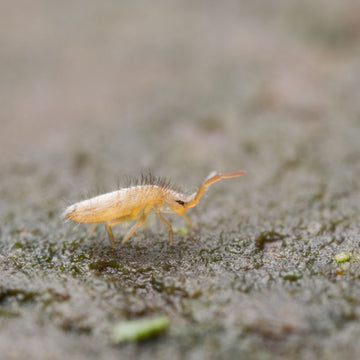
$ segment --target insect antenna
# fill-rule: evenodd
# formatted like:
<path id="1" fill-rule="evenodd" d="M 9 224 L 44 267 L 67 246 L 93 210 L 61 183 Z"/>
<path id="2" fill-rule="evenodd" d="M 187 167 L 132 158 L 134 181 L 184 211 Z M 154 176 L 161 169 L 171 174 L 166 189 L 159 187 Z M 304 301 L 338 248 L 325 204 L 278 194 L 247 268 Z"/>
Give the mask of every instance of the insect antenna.
<path id="1" fill-rule="evenodd" d="M 209 177 L 205 181 L 199 188 L 197 192 L 192 195 L 193 199 L 188 202 L 187 207 L 194 207 L 198 202 L 204 193 L 208 186 L 223 179 L 233 178 L 236 177 L 241 176 L 245 174 L 244 170 L 243 172 L 239 172 L 223 174 L 215 174 L 211 173 Z"/>

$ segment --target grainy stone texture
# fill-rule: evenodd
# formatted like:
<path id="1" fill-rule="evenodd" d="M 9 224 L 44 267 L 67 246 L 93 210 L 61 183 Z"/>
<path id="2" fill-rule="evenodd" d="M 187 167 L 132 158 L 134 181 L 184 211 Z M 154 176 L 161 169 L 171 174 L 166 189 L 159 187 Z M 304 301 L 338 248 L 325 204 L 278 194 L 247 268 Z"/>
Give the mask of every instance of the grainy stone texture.
<path id="1" fill-rule="evenodd" d="M 0 4 L 0 224 L 0 359 L 270 359 L 358 359 L 360 330 L 359 239 L 360 181 L 360 6 L 358 1 L 177 1 L 84 1 L 58 2 L 21 0 Z M 193 191 L 212 169 L 224 172 L 247 170 L 247 176 L 215 184 L 197 207 L 187 212 L 197 227 L 184 235 L 182 218 L 166 215 L 179 231 L 170 247 L 166 229 L 153 218 L 124 246 L 119 245 L 130 224 L 126 223 L 115 228 L 117 248 L 111 249 L 103 227 L 87 240 L 88 226 L 63 222 L 60 215 L 68 204 L 116 187 L 118 177 L 150 171 L 165 176 Z M 144 318 L 167 314 L 171 323 L 168 333 L 146 342 L 114 346 L 110 344 L 109 329 L 120 320 Z M 342 252 L 352 253 L 349 261 L 337 265 L 333 256 Z"/>

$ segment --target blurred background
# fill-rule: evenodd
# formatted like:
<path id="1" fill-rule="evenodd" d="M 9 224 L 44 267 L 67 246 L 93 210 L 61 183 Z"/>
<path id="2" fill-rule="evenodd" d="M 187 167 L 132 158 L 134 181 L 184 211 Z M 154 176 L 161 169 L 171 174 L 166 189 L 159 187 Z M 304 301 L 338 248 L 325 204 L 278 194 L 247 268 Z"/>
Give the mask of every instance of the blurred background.
<path id="1" fill-rule="evenodd" d="M 334 136 L 346 136 L 346 142 L 351 141 L 353 131 L 338 130 L 344 122 L 359 125 L 359 66 L 360 6 L 357 1 L 289 1 L 167 1 L 106 2 L 88 1 L 57 2 L 21 1 L 1 3 L 0 22 L 0 103 L 0 136 L 1 166 L 10 165 L 49 171 L 59 178 L 64 177 L 70 167 L 89 172 L 81 180 L 89 179 L 90 185 L 103 179 L 150 169 L 161 175 L 169 175 L 186 182 L 202 179 L 210 170 L 229 171 L 262 167 L 276 168 L 282 155 L 300 160 L 297 146 L 316 152 L 321 140 L 321 152 L 334 148 L 328 132 L 335 128 Z"/>
<path id="2" fill-rule="evenodd" d="M 358 215 L 360 207 L 360 2 L 356 0 L 190 1 L 163 0 L 115 1 L 31 1 L 19 0 L 0 3 L 0 136 L 1 302 L 19 317 L 6 317 L 0 341 L 12 353 L 31 353 L 34 359 L 66 355 L 79 347 L 79 358 L 98 358 L 98 353 L 107 354 L 104 358 L 116 358 L 120 354 L 107 346 L 107 327 L 117 320 L 162 312 L 170 316 L 174 327 L 185 331 L 151 347 L 155 359 L 182 356 L 184 349 L 192 349 L 192 358 L 206 358 L 214 350 L 233 359 L 242 351 L 248 355 L 273 353 L 274 358 L 328 358 L 356 358 L 357 346 L 360 292 L 356 271 L 348 272 L 347 282 L 339 283 L 332 257 L 341 251 L 358 252 Z M 91 242 L 86 240 L 87 227 L 72 227 L 59 217 L 66 205 L 100 189 L 112 190 L 121 177 L 149 171 L 160 176 L 167 176 L 192 191 L 213 169 L 221 172 L 248 171 L 244 177 L 219 184 L 190 215 L 197 225 L 194 242 L 177 233 L 174 248 L 167 247 L 167 232 L 150 226 L 123 248 L 109 249 L 103 228 Z M 175 283 L 179 293 L 161 292 L 157 286 L 164 278 Z M 120 349 L 131 358 L 147 358 L 147 348 Z M 13 290 L 36 294 L 21 300 Z M 18 349 L 13 334 L 28 340 Z M 319 357 L 319 346 L 328 351 Z M 161 348 L 168 341 L 165 353 Z"/>

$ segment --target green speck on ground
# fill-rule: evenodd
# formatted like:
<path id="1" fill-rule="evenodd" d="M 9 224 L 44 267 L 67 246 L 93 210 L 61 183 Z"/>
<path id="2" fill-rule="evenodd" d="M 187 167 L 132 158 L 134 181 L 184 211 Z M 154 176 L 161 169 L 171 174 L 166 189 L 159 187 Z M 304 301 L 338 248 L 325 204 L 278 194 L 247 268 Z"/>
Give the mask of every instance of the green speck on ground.
<path id="1" fill-rule="evenodd" d="M 343 252 L 336 254 L 334 257 L 335 262 L 337 263 L 341 263 L 349 261 L 353 256 L 352 255 L 350 252 Z"/>
<path id="2" fill-rule="evenodd" d="M 123 342 L 129 342 L 138 340 L 142 340 L 158 335 L 166 330 L 170 323 L 168 317 L 164 316 L 159 317 L 139 320 L 125 321 L 119 323 L 113 326 L 110 334 L 111 342 L 116 344 Z"/>
<path id="3" fill-rule="evenodd" d="M 189 231 L 188 228 L 184 227 L 179 227 L 175 229 L 175 233 L 182 235 L 184 235 L 188 234 Z"/>

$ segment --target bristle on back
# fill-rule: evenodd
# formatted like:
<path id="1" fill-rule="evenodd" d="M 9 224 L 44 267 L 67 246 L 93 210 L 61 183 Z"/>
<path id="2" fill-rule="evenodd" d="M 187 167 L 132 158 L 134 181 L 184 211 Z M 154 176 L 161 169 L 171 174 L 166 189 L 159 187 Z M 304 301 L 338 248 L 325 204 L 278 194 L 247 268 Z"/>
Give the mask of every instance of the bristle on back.
<path id="1" fill-rule="evenodd" d="M 159 177 L 149 173 L 150 174 L 141 174 L 140 178 L 134 177 L 127 177 L 126 182 L 126 187 L 130 187 L 146 185 L 151 185 L 158 186 L 166 190 L 171 190 L 177 192 L 182 192 L 182 188 L 178 186 L 173 184 L 170 180 L 164 177 Z"/>

